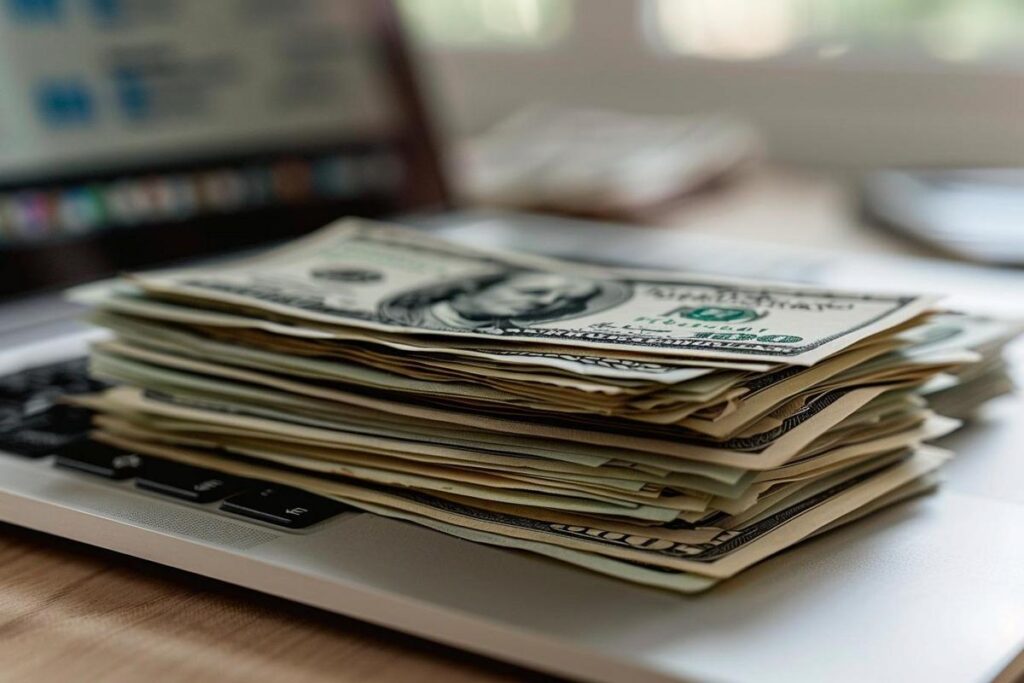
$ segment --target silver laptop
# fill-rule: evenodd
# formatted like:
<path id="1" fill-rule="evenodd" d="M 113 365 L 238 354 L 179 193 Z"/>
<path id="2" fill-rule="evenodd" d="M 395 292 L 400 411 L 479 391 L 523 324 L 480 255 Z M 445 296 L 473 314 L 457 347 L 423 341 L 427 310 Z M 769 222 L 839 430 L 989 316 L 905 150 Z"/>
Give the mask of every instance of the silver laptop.
<path id="1" fill-rule="evenodd" d="M 83 357 L 95 332 L 80 326 L 56 288 L 174 259 L 216 257 L 304 232 L 342 214 L 381 216 L 446 206 L 444 183 L 392 7 L 380 2 L 292 2 L 156 3 L 8 2 L 0 19 L 0 62 L 7 107 L 0 112 L 0 288 L 7 302 L 0 306 L 0 520 L 223 580 L 567 678 L 624 683 L 651 681 L 988 681 L 1000 676 L 1024 646 L 1024 463 L 1016 451 L 1024 436 L 1017 398 L 996 404 L 988 420 L 955 437 L 949 445 L 963 452 L 941 494 L 884 512 L 781 555 L 700 597 L 688 598 L 626 584 L 535 557 L 474 544 L 351 509 L 307 493 L 127 454 L 92 453 L 81 445 L 89 415 L 55 403 L 57 396 L 97 388 L 84 372 Z M 535 218 L 448 213 L 417 219 L 422 226 L 457 239 L 554 252 L 603 261 L 624 257 L 617 228 Z M 651 265 L 714 267 L 721 247 L 633 232 L 629 257 Z M 822 255 L 771 256 L 764 250 L 730 245 L 730 266 L 777 276 L 780 264 L 819 263 Z M 1009 273 L 995 291 L 1022 284 Z M 843 272 L 838 261 L 815 274 Z"/>

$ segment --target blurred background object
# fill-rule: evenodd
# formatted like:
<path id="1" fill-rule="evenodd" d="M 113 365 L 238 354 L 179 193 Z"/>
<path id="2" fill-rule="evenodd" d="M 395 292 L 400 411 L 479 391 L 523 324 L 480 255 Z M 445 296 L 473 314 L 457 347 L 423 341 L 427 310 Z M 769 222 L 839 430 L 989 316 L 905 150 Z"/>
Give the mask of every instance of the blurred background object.
<path id="1" fill-rule="evenodd" d="M 636 218 L 722 179 L 754 161 L 761 151 L 760 138 L 751 127 L 738 119 L 722 116 L 691 117 L 647 116 L 599 110 L 537 105 L 515 113 L 480 136 L 468 140 L 455 155 L 456 186 L 464 193 L 465 200 L 474 204 L 612 218 Z"/>
<path id="2" fill-rule="evenodd" d="M 1024 5 L 1014 0 L 960 0 L 863 2 L 856 0 L 603 0 L 403 0 L 401 7 L 420 46 L 435 105 L 448 131 L 460 136 L 479 134 L 522 107 L 540 102 L 650 114 L 697 115 L 724 110 L 741 115 L 764 134 L 772 160 L 833 168 L 1020 165 L 1024 157 L 1024 98 L 1019 97 L 1024 67 Z"/>
<path id="3" fill-rule="evenodd" d="M 1018 264 L 1024 247 L 1018 167 L 1024 166 L 1024 97 L 1024 5 L 1016 0 L 969 0 L 860 2 L 852 0 L 593 0 L 439 0 L 427 3 L 404 0 L 401 6 L 418 46 L 434 105 L 450 139 L 467 141 L 451 161 L 463 199 L 471 203 L 615 218 L 751 240 L 768 233 L 791 244 L 825 246 L 834 241 L 835 214 L 844 215 L 843 241 L 855 240 L 871 252 L 899 251 L 1004 264 Z M 628 119 L 698 121 L 715 112 L 731 112 L 757 133 L 766 163 L 707 196 L 688 194 L 693 176 L 679 175 L 680 167 L 708 170 L 707 148 L 676 149 L 674 170 L 665 167 L 645 188 L 649 201 L 641 212 L 612 188 L 613 168 L 624 169 L 654 138 L 639 136 L 628 154 L 624 135 L 612 143 L 591 114 L 569 122 L 567 112 L 616 111 L 624 128 Z M 686 203 L 666 203 L 669 186 L 685 196 Z M 609 152 L 599 162 L 587 148 Z M 917 169 L 919 173 L 875 169 Z"/>
<path id="4" fill-rule="evenodd" d="M 0 0 L 0 251 L 13 265 L 0 272 L 0 294 L 65 283 L 204 251 L 212 252 L 295 235 L 347 213 L 375 216 L 448 207 L 447 179 L 450 175 L 463 207 L 499 207 L 605 218 L 745 240 L 772 239 L 802 246 L 829 246 L 838 234 L 870 251 L 1017 262 L 1024 240 L 1014 206 L 1020 195 L 1010 170 L 988 191 L 978 171 L 942 184 L 892 172 L 874 175 L 875 169 L 938 169 L 1020 167 L 1024 161 L 1024 98 L 1018 97 L 1024 78 L 1024 6 L 1015 0 L 853 2 L 849 0 L 434 0 L 294 0 L 232 0 L 213 4 L 189 0 Z M 901 227 L 912 239 L 876 229 L 881 222 Z M 404 28 L 414 39 L 411 57 L 402 49 Z M 426 111 L 442 134 L 436 141 Z"/>
<path id="5" fill-rule="evenodd" d="M 864 207 L 871 216 L 898 231 L 944 250 L 952 255 L 984 263 L 1011 265 L 1024 265 L 1024 169 L 929 169 L 925 170 L 887 170 L 868 174 L 864 184 Z"/>
<path id="6" fill-rule="evenodd" d="M 193 0 L 1 0 L 0 5 L 0 195 L 0 296 L 67 284 L 129 268 L 295 236 L 345 214 L 378 215 L 388 212 L 445 205 L 445 184 L 392 4 L 375 0 L 232 0 L 224 3 Z"/>

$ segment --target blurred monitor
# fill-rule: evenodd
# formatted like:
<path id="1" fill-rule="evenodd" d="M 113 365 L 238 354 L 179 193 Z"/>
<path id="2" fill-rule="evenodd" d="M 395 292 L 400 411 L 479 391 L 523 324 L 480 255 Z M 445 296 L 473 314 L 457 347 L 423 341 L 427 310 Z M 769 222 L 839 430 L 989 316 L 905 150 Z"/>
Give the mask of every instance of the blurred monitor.
<path id="1" fill-rule="evenodd" d="M 369 0 L 0 0 L 0 293 L 2 297 L 77 282 L 129 268 L 285 238 L 316 227 L 342 214 L 374 215 L 445 204 L 445 190 L 428 126 L 390 2 Z"/>

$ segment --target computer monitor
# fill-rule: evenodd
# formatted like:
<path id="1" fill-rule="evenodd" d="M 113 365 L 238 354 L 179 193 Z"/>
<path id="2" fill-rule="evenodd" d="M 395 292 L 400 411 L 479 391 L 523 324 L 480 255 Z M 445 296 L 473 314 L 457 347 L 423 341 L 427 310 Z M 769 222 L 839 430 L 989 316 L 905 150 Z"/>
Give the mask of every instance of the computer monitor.
<path id="1" fill-rule="evenodd" d="M 436 151 L 392 3 L 371 0 L 0 0 L 0 293 L 2 297 L 79 282 L 121 270 L 284 238 L 306 231 L 344 214 L 371 215 L 444 205 L 448 199 Z"/>

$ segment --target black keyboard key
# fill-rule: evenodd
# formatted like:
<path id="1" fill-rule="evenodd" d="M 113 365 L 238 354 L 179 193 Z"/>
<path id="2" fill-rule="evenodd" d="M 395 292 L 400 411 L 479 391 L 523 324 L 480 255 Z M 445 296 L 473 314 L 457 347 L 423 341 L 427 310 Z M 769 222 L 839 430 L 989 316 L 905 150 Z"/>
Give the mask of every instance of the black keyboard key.
<path id="1" fill-rule="evenodd" d="M 111 446 L 88 440 L 82 440 L 66 446 L 58 452 L 54 465 L 112 479 L 126 479 L 136 475 L 142 466 L 142 459 L 139 455 Z"/>
<path id="2" fill-rule="evenodd" d="M 23 402 L 39 392 L 47 389 L 52 386 L 51 373 L 45 368 L 33 368 L 0 377 L 0 400 Z"/>
<path id="3" fill-rule="evenodd" d="M 38 419 L 39 428 L 43 428 L 55 434 L 80 435 L 92 429 L 92 421 L 93 411 L 80 407 L 60 404 L 52 407 L 48 410 L 28 419 Z"/>
<path id="4" fill-rule="evenodd" d="M 51 378 L 52 384 L 61 387 L 66 394 L 72 394 L 93 393 L 109 386 L 107 383 L 90 377 L 88 373 L 88 361 L 85 357 L 50 366 L 52 371 Z"/>
<path id="5" fill-rule="evenodd" d="M 52 454 L 67 445 L 84 438 L 91 427 L 91 411 L 66 405 L 58 405 L 43 413 L 4 423 L 4 428 L 0 430 L 0 450 L 28 457 L 40 457 Z"/>
<path id="6" fill-rule="evenodd" d="M 89 377 L 87 371 L 87 362 L 84 357 L 49 365 L 31 368 L 0 377 L 0 401 L 17 403 L 26 407 L 26 413 L 38 412 L 40 407 L 44 409 L 53 404 L 60 396 L 93 392 L 103 388 L 105 384 Z"/>
<path id="7" fill-rule="evenodd" d="M 147 458 L 143 467 L 137 476 L 136 487 L 199 503 L 207 503 L 219 500 L 240 490 L 245 484 L 244 480 L 211 470 L 164 460 Z"/>
<path id="8" fill-rule="evenodd" d="M 65 435 L 30 429 L 24 429 L 0 434 L 0 451 L 31 458 L 37 458 L 50 455 L 78 438 L 84 438 L 84 435 L 79 437 L 69 437 Z"/>
<path id="9" fill-rule="evenodd" d="M 25 420 L 25 414 L 22 403 L 7 401 L 0 399 L 0 432 L 5 432 L 16 428 Z"/>
<path id="10" fill-rule="evenodd" d="M 304 528 L 329 518 L 352 508 L 339 502 L 293 488 L 273 485 L 268 485 L 263 487 L 250 490 L 225 500 L 220 506 L 221 510 L 270 523 L 294 529 Z"/>

